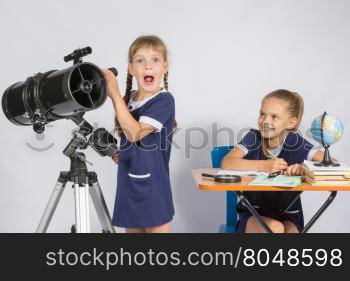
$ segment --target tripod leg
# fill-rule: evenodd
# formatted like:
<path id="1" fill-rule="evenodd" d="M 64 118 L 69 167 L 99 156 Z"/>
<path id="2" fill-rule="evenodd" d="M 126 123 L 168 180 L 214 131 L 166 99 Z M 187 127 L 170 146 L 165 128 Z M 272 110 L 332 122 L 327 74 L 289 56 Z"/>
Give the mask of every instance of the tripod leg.
<path id="1" fill-rule="evenodd" d="M 102 228 L 104 232 L 115 233 L 115 230 L 113 225 L 112 224 L 110 214 L 109 214 L 107 206 L 103 196 L 102 191 L 98 182 L 96 173 L 92 172 L 89 175 L 91 185 L 90 192 L 91 197 Z"/>
<path id="2" fill-rule="evenodd" d="M 76 232 L 79 233 L 89 233 L 90 231 L 89 207 L 89 186 L 87 183 L 83 185 L 78 184 L 77 181 L 74 185 L 75 204 L 76 226 Z"/>
<path id="3" fill-rule="evenodd" d="M 40 222 L 37 228 L 36 233 L 45 233 L 51 221 L 53 215 L 64 190 L 65 186 L 67 182 L 67 173 L 65 172 L 61 172 L 57 182 L 52 193 Z"/>

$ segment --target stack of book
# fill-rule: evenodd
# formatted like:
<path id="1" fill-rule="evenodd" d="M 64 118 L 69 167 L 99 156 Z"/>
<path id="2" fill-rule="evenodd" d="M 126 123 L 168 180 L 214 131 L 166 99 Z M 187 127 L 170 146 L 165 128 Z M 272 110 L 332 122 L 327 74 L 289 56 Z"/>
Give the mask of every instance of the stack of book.
<path id="1" fill-rule="evenodd" d="M 306 182 L 312 185 L 326 185 L 324 186 L 333 185 L 350 185 L 350 167 L 345 165 L 341 165 L 337 167 L 324 167 L 314 166 L 315 162 L 307 161 L 306 160 L 302 163 L 305 170 L 305 174 L 304 177 Z"/>

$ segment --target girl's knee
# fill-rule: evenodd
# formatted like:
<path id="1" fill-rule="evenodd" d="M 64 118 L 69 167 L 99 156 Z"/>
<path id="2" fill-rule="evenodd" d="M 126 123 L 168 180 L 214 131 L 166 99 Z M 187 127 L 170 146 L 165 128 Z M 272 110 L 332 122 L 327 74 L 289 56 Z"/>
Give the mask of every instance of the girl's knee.
<path id="1" fill-rule="evenodd" d="M 145 229 L 141 228 L 125 228 L 125 232 L 128 233 L 145 233 Z"/>
<path id="2" fill-rule="evenodd" d="M 296 225 L 292 222 L 288 220 L 287 221 L 283 221 L 283 224 L 285 229 L 285 233 L 299 233 L 299 231 Z"/>
<path id="3" fill-rule="evenodd" d="M 271 230 L 275 233 L 283 233 L 285 232 L 285 228 L 283 223 L 277 220 L 270 219 L 267 223 Z"/>
<path id="4" fill-rule="evenodd" d="M 166 223 L 168 224 L 158 225 L 160 226 L 150 227 L 145 229 L 146 233 L 169 233 L 171 230 L 170 223 Z"/>

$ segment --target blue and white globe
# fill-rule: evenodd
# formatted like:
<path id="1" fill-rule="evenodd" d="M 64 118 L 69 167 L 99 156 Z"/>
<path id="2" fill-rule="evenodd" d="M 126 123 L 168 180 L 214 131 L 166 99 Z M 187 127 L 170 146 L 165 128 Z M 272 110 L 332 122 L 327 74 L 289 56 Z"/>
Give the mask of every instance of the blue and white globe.
<path id="1" fill-rule="evenodd" d="M 323 142 L 324 144 L 329 146 L 335 143 L 342 137 L 344 129 L 344 127 L 340 119 L 333 115 L 329 114 L 326 113 L 323 123 L 322 122 L 323 114 L 315 118 L 312 123 L 311 128 L 311 132 L 314 139 L 322 145 L 321 131 L 321 127 L 323 130 Z"/>

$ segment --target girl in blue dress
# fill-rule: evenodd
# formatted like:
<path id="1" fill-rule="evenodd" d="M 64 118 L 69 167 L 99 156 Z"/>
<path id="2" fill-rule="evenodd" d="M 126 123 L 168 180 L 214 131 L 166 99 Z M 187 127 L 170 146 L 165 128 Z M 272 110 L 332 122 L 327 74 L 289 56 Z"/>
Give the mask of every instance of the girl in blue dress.
<path id="1" fill-rule="evenodd" d="M 108 82 L 109 94 L 114 106 L 116 117 L 116 127 L 120 136 L 120 154 L 113 159 L 118 163 L 118 174 L 116 198 L 112 222 L 116 226 L 125 228 L 127 233 L 139 233 L 170 232 L 170 223 L 174 214 L 174 210 L 169 173 L 169 162 L 173 133 L 175 125 L 175 105 L 173 96 L 168 90 L 168 67 L 167 48 L 161 39 L 156 36 L 141 36 L 135 40 L 129 48 L 127 82 L 125 97 L 121 96 L 117 80 L 109 70 L 103 70 Z M 134 77 L 137 83 L 137 91 L 132 91 L 132 83 Z M 164 87 L 160 88 L 163 80 Z"/>
<path id="2" fill-rule="evenodd" d="M 258 126 L 259 130 L 251 129 L 242 139 L 239 143 L 223 160 L 221 165 L 223 169 L 242 170 L 252 170 L 270 173 L 280 171 L 287 175 L 303 175 L 304 171 L 300 164 L 306 159 L 313 161 L 321 161 L 323 158 L 323 152 L 317 149 L 297 132 L 300 123 L 303 115 L 304 105 L 302 97 L 297 93 L 281 89 L 270 93 L 263 98 L 261 105 L 260 114 L 258 120 Z M 284 210 L 295 196 L 295 192 L 244 192 L 245 196 L 259 213 L 273 232 L 301 232 L 304 226 L 303 212 L 300 197 L 286 213 L 281 216 L 281 211 Z M 256 232 L 266 232 L 257 220 L 240 201 L 237 207 L 239 218 L 236 228 L 237 232 Z"/>

